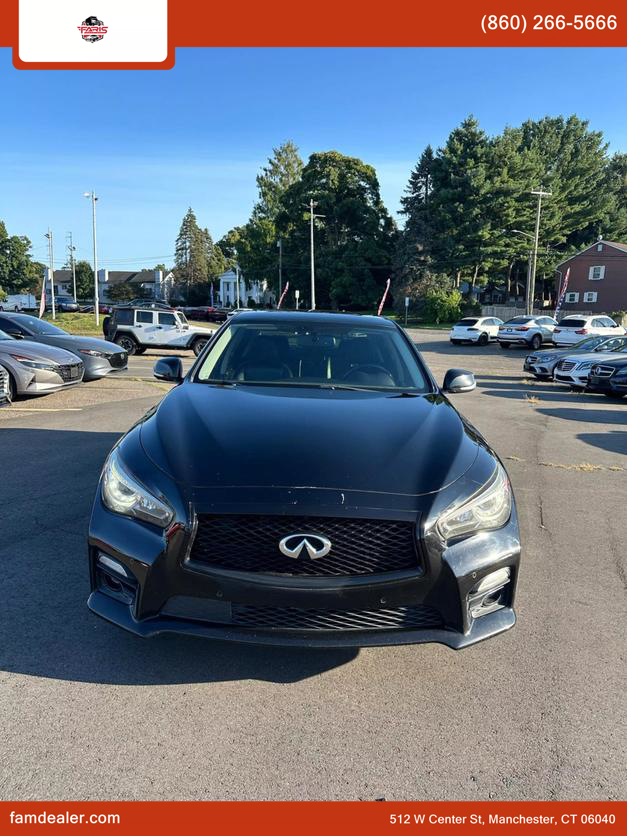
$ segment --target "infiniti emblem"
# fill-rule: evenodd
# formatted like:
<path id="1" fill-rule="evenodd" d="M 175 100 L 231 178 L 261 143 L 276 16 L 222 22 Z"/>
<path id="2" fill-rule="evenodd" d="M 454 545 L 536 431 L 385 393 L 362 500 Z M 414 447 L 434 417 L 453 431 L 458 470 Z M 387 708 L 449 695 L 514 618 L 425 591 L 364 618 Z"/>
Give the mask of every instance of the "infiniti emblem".
<path id="1" fill-rule="evenodd" d="M 300 557 L 305 548 L 310 559 L 315 559 L 322 558 L 330 552 L 332 545 L 331 541 L 327 538 L 319 535 L 297 533 L 288 536 L 282 539 L 279 544 L 279 549 L 285 556 L 296 559 Z"/>

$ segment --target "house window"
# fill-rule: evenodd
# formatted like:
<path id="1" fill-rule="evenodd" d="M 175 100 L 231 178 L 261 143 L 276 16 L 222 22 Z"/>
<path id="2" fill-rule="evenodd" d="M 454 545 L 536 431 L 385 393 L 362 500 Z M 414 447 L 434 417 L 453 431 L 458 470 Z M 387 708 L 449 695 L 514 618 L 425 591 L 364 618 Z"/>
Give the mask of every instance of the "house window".
<path id="1" fill-rule="evenodd" d="M 600 252 L 602 251 L 603 247 L 603 245 L 602 244 L 598 244 L 597 247 L 597 251 Z"/>
<path id="2" fill-rule="evenodd" d="M 570 292 L 566 294 L 565 301 L 567 303 L 575 303 L 579 301 L 579 293 L 577 292 Z"/>
<path id="3" fill-rule="evenodd" d="M 597 301 L 597 292 L 585 292 L 584 295 L 584 302 L 589 303 L 593 303 Z"/>
<path id="4" fill-rule="evenodd" d="M 589 269 L 589 280 L 600 280 L 604 278 L 605 266 L 591 266 Z"/>

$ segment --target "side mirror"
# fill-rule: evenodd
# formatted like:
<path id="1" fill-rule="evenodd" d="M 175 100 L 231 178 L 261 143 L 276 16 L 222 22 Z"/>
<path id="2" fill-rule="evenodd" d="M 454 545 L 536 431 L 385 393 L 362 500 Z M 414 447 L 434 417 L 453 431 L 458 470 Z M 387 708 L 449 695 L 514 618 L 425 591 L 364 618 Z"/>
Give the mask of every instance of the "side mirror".
<path id="1" fill-rule="evenodd" d="M 6 332 L 12 337 L 19 340 L 24 339 L 24 335 L 20 332 Z"/>
<path id="2" fill-rule="evenodd" d="M 181 359 L 174 356 L 159 358 L 154 367 L 153 374 L 156 379 L 179 384 L 183 379 L 183 368 Z"/>
<path id="3" fill-rule="evenodd" d="M 462 393 L 471 391 L 476 388 L 476 383 L 474 374 L 466 370 L 453 368 L 448 370 L 445 375 L 442 388 L 443 391 L 449 393 Z"/>

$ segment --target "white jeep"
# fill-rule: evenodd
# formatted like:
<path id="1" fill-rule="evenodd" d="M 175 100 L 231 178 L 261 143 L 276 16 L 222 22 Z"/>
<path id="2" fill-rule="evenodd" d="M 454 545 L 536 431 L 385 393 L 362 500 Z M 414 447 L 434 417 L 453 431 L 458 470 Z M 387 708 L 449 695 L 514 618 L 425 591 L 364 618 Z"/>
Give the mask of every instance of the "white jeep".
<path id="1" fill-rule="evenodd" d="M 190 326 L 183 312 L 161 306 L 146 306 L 138 307 L 132 306 L 122 306 L 113 309 L 112 314 L 103 321 L 103 329 L 105 337 L 127 351 L 128 355 L 142 354 L 149 348 L 161 348 L 191 350 L 198 356 L 214 333 L 208 328 Z"/>

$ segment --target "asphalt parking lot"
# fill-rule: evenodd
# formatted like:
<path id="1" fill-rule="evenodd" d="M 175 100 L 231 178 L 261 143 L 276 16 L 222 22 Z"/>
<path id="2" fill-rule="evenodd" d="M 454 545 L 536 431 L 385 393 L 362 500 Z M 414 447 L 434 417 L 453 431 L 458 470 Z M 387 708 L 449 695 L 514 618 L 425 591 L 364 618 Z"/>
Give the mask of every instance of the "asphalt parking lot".
<path id="1" fill-rule="evenodd" d="M 308 651 L 231 645 L 177 636 L 143 641 L 97 619 L 87 611 L 86 527 L 101 464 L 114 441 L 170 387 L 149 378 L 155 356 L 132 357 L 128 373 L 0 410 L 0 563 L 3 597 L 0 613 L 0 713 L 4 735 L 0 755 L 0 797 L 7 799 L 362 799 L 413 800 L 620 799 L 626 795 L 624 756 L 627 739 L 625 699 L 627 404 L 529 380 L 522 374 L 523 351 L 449 345 L 443 332 L 411 332 L 439 381 L 449 367 L 465 367 L 477 374 L 477 390 L 451 399 L 498 451 L 508 468 L 517 497 L 524 547 L 517 606 L 519 622 L 511 632 L 458 653 L 434 644 L 382 649 Z"/>

